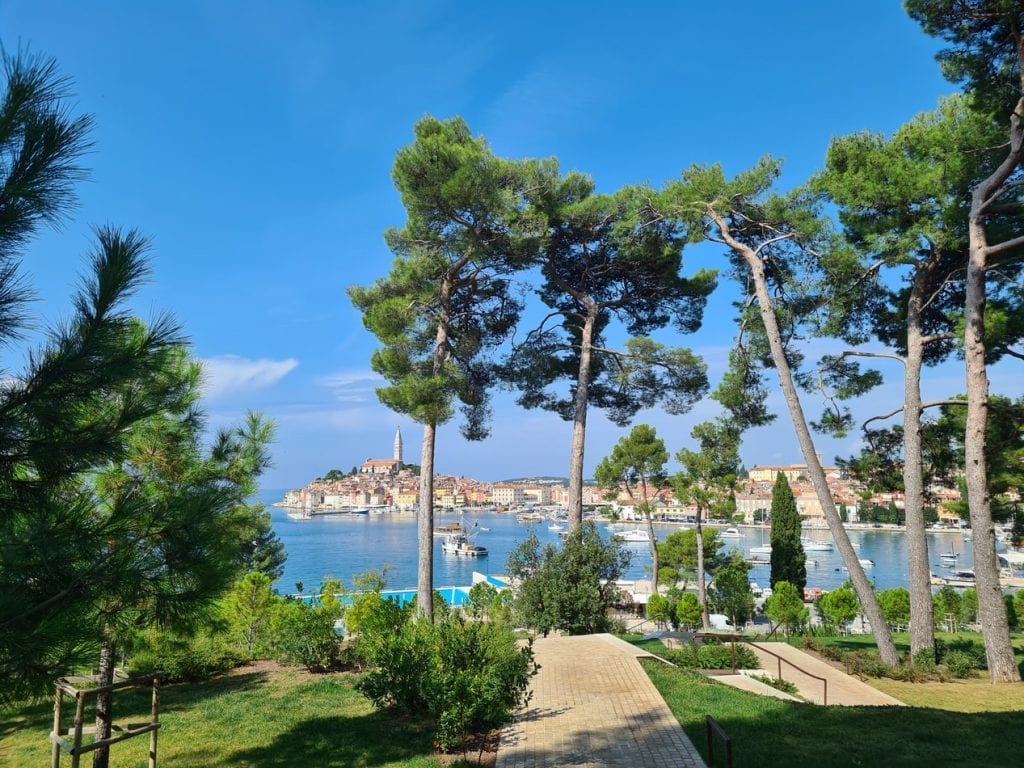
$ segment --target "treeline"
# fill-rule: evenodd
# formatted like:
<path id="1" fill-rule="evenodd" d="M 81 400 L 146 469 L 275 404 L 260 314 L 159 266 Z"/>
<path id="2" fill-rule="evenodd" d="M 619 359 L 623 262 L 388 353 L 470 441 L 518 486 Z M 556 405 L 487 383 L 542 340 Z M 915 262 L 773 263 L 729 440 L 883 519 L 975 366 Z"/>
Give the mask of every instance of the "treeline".
<path id="1" fill-rule="evenodd" d="M 779 190 L 782 162 L 769 156 L 729 178 L 720 166 L 691 165 L 659 188 L 641 183 L 602 195 L 585 173 L 561 171 L 555 159 L 498 159 L 461 119 L 424 119 L 414 127 L 415 141 L 397 153 L 392 175 L 406 211 L 406 223 L 384 236 L 394 256 L 391 272 L 370 286 L 349 288 L 349 296 L 380 343 L 370 365 L 388 382 L 377 393 L 384 404 L 424 425 L 419 530 L 419 606 L 429 619 L 432 582 L 432 480 L 436 431 L 461 411 L 465 438 L 486 436 L 490 391 L 499 384 L 515 390 L 521 407 L 550 409 L 570 423 L 569 520 L 579 527 L 587 415 L 595 407 L 625 427 L 640 409 L 660 406 L 668 413 L 684 413 L 711 391 L 703 361 L 686 347 L 669 347 L 650 337 L 670 325 L 683 336 L 699 329 L 708 297 L 723 276 L 735 281 L 737 332 L 728 371 L 712 392 L 724 414 L 706 427 L 738 434 L 775 418 L 764 406 L 773 378 L 777 379 L 819 502 L 886 665 L 899 662 L 879 604 L 842 525 L 814 447 L 811 427 L 840 434 L 854 428 L 846 403 L 883 382 L 882 372 L 861 368 L 863 359 L 897 362 L 905 396 L 884 418 L 902 417 L 902 428 L 888 435 L 895 452 L 885 482 L 905 492 L 913 652 L 934 650 L 933 611 L 925 530 L 926 484 L 923 435 L 932 408 L 945 406 L 962 417 L 959 460 L 974 537 L 974 558 L 989 672 L 994 681 L 1018 680 L 998 577 L 991 500 L 994 453 L 987 448 L 991 427 L 987 366 L 1002 358 L 1017 359 L 1024 326 L 1020 267 L 1024 244 L 1020 178 L 1024 175 L 1022 74 L 1024 7 L 1019 0 L 908 0 L 907 10 L 925 31 L 948 44 L 938 57 L 945 75 L 964 89 L 888 136 L 867 131 L 833 139 L 819 173 L 786 193 Z M 924 402 L 920 390 L 923 370 L 957 354 L 964 359 L 967 393 L 950 392 L 941 401 Z M 722 269 L 684 271 L 683 250 L 701 242 L 720 247 Z M 833 351 L 815 363 L 805 359 L 799 343 L 809 338 L 832 339 Z M 825 398 L 821 417 L 810 423 L 798 393 L 801 388 Z M 524 284 L 541 305 L 538 325 L 523 328 Z M 688 488 L 696 494 L 713 485 L 697 461 Z M 1011 450 L 1022 450 L 1018 420 Z M 623 331 L 630 337 L 621 347 L 610 342 Z"/>

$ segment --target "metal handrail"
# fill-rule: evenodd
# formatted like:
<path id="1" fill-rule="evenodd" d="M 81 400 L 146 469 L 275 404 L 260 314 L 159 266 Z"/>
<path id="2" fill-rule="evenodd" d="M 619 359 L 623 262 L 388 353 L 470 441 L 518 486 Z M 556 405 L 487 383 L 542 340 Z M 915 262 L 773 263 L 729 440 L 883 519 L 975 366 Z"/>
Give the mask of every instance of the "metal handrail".
<path id="1" fill-rule="evenodd" d="M 828 679 L 809 672 L 791 661 L 768 649 L 758 645 L 753 641 L 740 635 L 717 633 L 696 633 L 693 637 L 713 637 L 721 639 L 728 638 L 734 643 L 738 641 L 743 642 L 776 658 L 778 666 L 778 679 L 783 681 L 782 672 L 782 661 L 807 676 L 821 681 L 824 687 L 823 700 L 823 706 L 827 706 L 828 688 Z M 736 661 L 734 648 L 733 653 L 733 664 L 732 673 L 736 674 Z"/>

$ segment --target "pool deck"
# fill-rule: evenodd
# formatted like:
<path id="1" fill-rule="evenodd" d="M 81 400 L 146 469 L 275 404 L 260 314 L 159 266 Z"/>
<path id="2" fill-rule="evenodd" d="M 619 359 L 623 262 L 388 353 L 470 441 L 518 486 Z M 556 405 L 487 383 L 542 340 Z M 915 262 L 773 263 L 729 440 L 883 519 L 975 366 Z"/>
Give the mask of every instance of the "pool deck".
<path id="1" fill-rule="evenodd" d="M 610 635 L 538 638 L 533 645 L 540 671 L 531 683 L 532 700 L 502 732 L 496 768 L 540 768 L 544 766 L 572 766 L 582 768 L 704 768 L 705 764 L 637 660 L 651 655 Z"/>

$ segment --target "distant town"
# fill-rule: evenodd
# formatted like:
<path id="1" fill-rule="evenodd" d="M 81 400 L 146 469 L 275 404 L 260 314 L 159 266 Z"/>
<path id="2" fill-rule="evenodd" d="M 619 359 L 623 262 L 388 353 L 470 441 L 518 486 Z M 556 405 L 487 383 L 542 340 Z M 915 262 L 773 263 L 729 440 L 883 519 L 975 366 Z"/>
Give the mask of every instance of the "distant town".
<path id="1" fill-rule="evenodd" d="M 419 489 L 418 468 L 403 463 L 403 444 L 400 430 L 396 430 L 391 459 L 368 458 L 346 475 L 337 470 L 301 488 L 289 491 L 279 506 L 302 510 L 308 514 L 327 513 L 367 507 L 411 511 L 418 507 Z M 436 475 L 434 482 L 434 507 L 440 509 L 465 509 L 484 508 L 515 509 L 539 506 L 566 506 L 568 502 L 567 480 L 560 478 L 533 478 L 492 483 L 454 475 Z M 735 522 L 754 524 L 762 522 L 771 505 L 772 488 L 779 472 L 785 476 L 791 487 L 801 517 L 811 524 L 824 523 L 824 515 L 813 486 L 807 478 L 805 464 L 794 463 L 783 465 L 755 465 L 742 479 L 735 494 Z M 867 494 L 861 484 L 847 477 L 837 467 L 824 467 L 834 503 L 849 522 L 871 520 L 880 509 L 900 516 L 904 507 L 904 495 L 900 492 Z M 635 508 L 642 500 L 630 497 L 624 490 L 603 488 L 591 483 L 583 487 L 583 505 L 590 507 L 609 506 L 620 519 L 629 520 L 641 517 Z M 933 486 L 928 489 L 932 522 L 952 526 L 960 526 L 960 517 L 949 505 L 962 499 L 956 488 Z M 657 490 L 650 500 L 655 518 L 690 518 L 697 510 L 677 501 L 671 488 Z"/>

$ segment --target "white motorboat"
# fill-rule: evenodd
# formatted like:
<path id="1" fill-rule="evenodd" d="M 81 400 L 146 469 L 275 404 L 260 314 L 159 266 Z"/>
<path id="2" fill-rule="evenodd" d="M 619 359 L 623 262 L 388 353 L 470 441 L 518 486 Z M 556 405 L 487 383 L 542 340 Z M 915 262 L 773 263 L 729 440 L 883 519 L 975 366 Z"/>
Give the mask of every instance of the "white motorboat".
<path id="1" fill-rule="evenodd" d="M 833 544 L 830 542 L 815 541 L 807 538 L 801 538 L 801 543 L 805 552 L 812 551 L 833 551 Z"/>
<path id="2" fill-rule="evenodd" d="M 742 538 L 743 534 L 739 532 L 737 528 L 733 527 L 729 527 L 719 533 L 719 537 L 724 539 L 727 538 Z"/>
<path id="3" fill-rule="evenodd" d="M 763 545 L 752 547 L 748 550 L 752 554 L 769 554 L 772 552 L 772 548 L 770 544 L 766 544 L 768 545 Z"/>
<path id="4" fill-rule="evenodd" d="M 858 561 L 862 567 L 874 567 L 875 564 L 873 560 L 861 558 Z"/>
<path id="5" fill-rule="evenodd" d="M 615 532 L 612 537 L 621 541 L 633 543 L 650 543 L 650 538 L 646 530 L 641 528 L 636 528 L 627 531 Z"/>
<path id="6" fill-rule="evenodd" d="M 552 532 L 556 532 L 557 533 L 566 530 L 565 527 L 556 523 L 548 526 L 548 530 Z"/>

